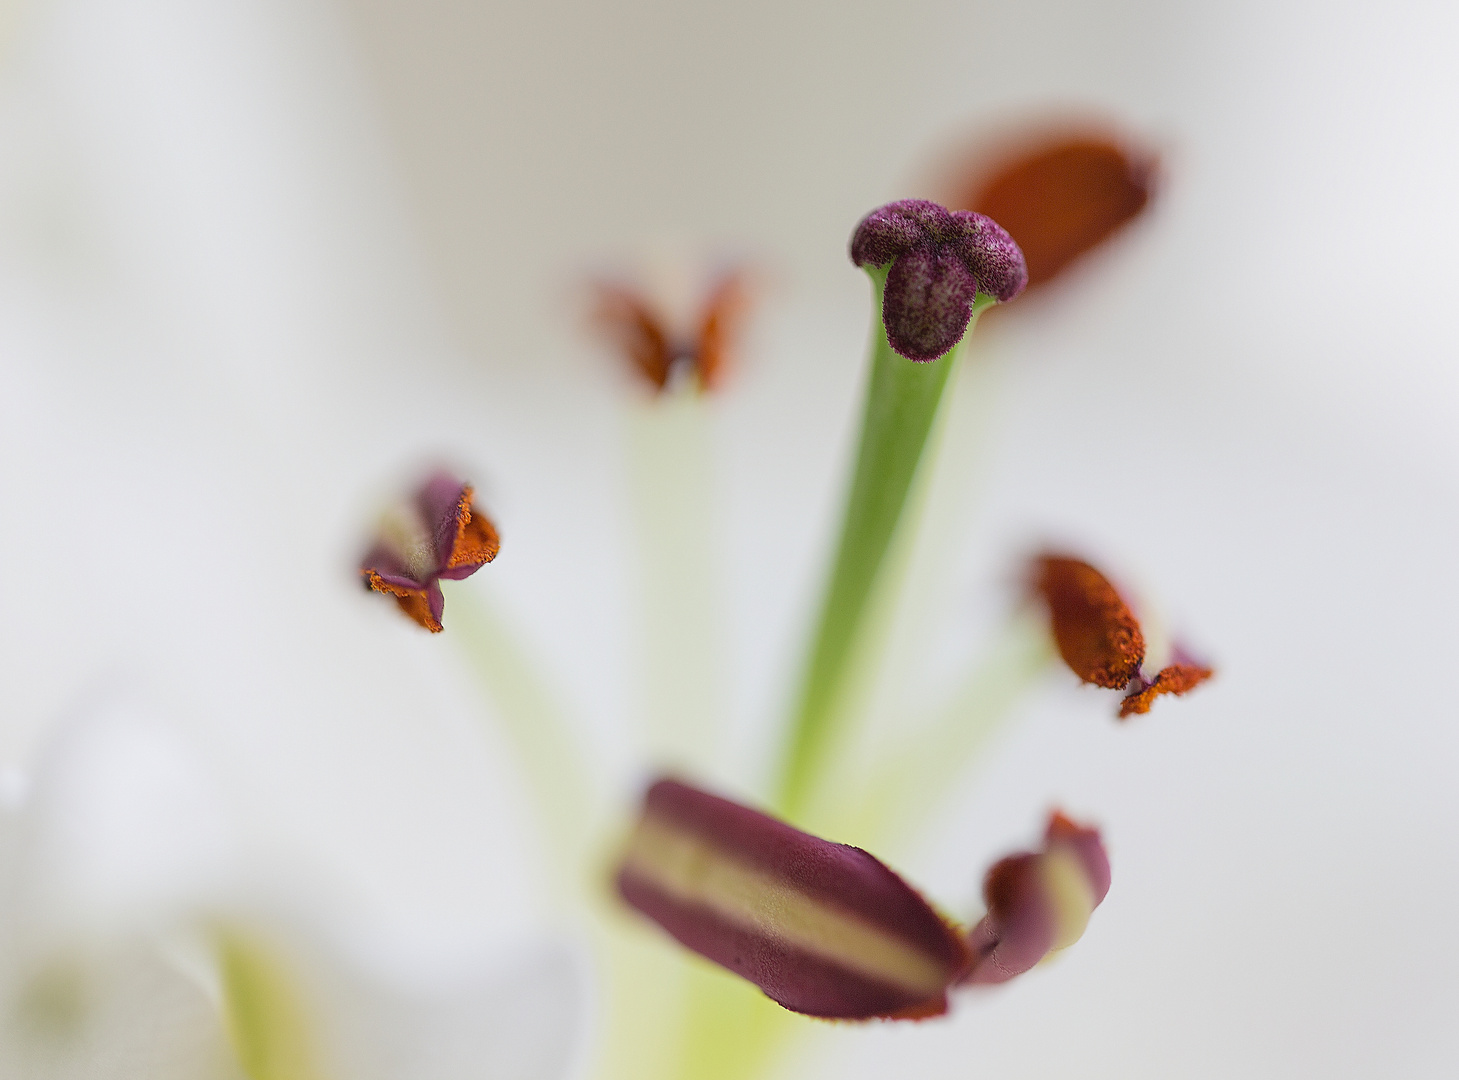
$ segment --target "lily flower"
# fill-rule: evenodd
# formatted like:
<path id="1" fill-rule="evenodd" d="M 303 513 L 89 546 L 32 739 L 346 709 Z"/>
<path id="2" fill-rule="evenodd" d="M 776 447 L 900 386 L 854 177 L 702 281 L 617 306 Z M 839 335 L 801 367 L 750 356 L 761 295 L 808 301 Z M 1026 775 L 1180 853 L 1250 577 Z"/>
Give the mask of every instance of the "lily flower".
<path id="1" fill-rule="evenodd" d="M 1192 658 L 1177 646 L 1169 662 L 1151 673 L 1146 670 L 1147 651 L 1145 638 L 1133 611 L 1107 577 L 1088 563 L 1073 556 L 1049 553 L 1035 559 L 1031 585 L 1047 605 L 1053 636 L 1064 662 L 1081 680 L 1109 689 L 1125 691 L 1118 715 L 1120 719 L 1148 712 L 1155 698 L 1164 694 L 1182 695 L 1213 676 L 1214 670 Z"/>
<path id="2" fill-rule="evenodd" d="M 860 435 L 840 532 L 798 688 L 772 763 L 770 814 L 701 790 L 697 776 L 716 769 L 704 708 L 648 706 L 652 769 L 671 768 L 695 780 L 661 780 L 651 786 L 615 870 L 616 896 L 688 948 L 757 987 L 783 1010 L 758 1011 L 692 972 L 663 967 L 608 914 L 597 923 L 611 987 L 605 1077 L 670 1078 L 699 1070 L 714 1045 L 734 1045 L 715 1065 L 726 1076 L 749 1077 L 765 1064 L 791 1013 L 846 1020 L 929 1018 L 947 1012 L 949 990 L 966 982 L 1002 982 L 1076 939 L 1108 888 L 1109 870 L 1098 835 L 1055 815 L 1041 851 L 1008 858 L 989 872 L 988 912 L 970 933 L 947 919 L 885 863 L 862 848 L 821 839 L 890 816 L 909 826 L 969 758 L 987 727 L 1051 659 L 1047 638 L 1024 613 L 1007 641 L 933 723 L 905 723 L 855 771 L 862 674 L 882 660 L 876 649 L 882 602 L 899 585 L 893 548 L 919 524 L 912 497 L 948 386 L 979 313 L 1020 293 L 1027 277 L 1019 247 L 997 223 L 975 212 L 955 212 L 923 200 L 904 200 L 876 209 L 858 224 L 850 244 L 851 261 L 868 273 L 877 310 Z M 592 774 L 554 710 L 539 707 L 553 695 L 520 654 L 506 656 L 469 632 L 462 641 L 472 651 L 544 808 L 574 804 L 558 833 L 560 854 L 572 861 L 591 848 L 601 817 L 592 799 L 609 786 L 583 781 Z M 676 346 L 655 315 L 634 295 L 606 291 L 600 317 L 654 388 L 685 391 L 657 395 L 638 414 L 654 417 L 655 450 L 677 444 L 678 421 L 703 417 L 703 397 L 670 370 L 691 363 L 700 390 L 707 384 L 704 349 Z M 1107 626 L 1125 628 L 1104 684 L 1134 687 L 1144 640 L 1112 591 L 1080 594 Z M 693 601 L 662 621 L 675 645 L 693 636 L 702 592 L 675 588 Z M 617 1032 L 641 1030 L 685 1032 L 683 1045 L 667 1038 L 647 1061 L 642 1044 Z M 425 575 L 435 573 L 444 555 L 417 540 Z M 649 574 L 677 584 L 681 577 L 657 559 L 646 562 Z M 690 529 L 648 528 L 682 547 Z M 684 454 L 643 453 L 644 461 L 680 460 Z M 488 640 L 501 644 L 513 636 L 498 629 Z M 683 490 L 659 481 L 654 493 Z"/>
<path id="3" fill-rule="evenodd" d="M 473 504 L 473 488 L 442 469 L 429 476 L 418 488 L 410 500 L 389 510 L 381 519 L 377 539 L 362 561 L 361 574 L 368 589 L 394 596 L 402 612 L 433 633 L 441 632 L 444 600 L 439 581 L 466 579 L 497 556 L 501 544 L 494 523 Z"/>

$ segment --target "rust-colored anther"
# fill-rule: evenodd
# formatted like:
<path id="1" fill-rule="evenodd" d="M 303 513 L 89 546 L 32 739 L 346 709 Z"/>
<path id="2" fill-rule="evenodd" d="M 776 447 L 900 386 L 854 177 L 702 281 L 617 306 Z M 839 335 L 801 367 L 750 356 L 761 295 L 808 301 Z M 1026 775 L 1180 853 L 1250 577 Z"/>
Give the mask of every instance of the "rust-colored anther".
<path id="1" fill-rule="evenodd" d="M 947 991 L 967 969 L 971 957 L 960 933 L 888 867 L 863 850 L 818 838 L 752 809 L 672 780 L 660 780 L 650 788 L 616 876 L 621 897 L 691 950 L 751 981 L 786 1009 L 834 1019 L 922 1019 L 947 1010 Z"/>
<path id="2" fill-rule="evenodd" d="M 596 303 L 592 313 L 592 322 L 646 380 L 659 390 L 667 384 L 673 358 L 666 331 L 658 315 L 641 296 L 622 286 L 600 283 L 596 288 Z"/>
<path id="3" fill-rule="evenodd" d="M 1142 212 L 1150 200 L 1156 169 L 1155 155 L 1132 148 L 1098 132 L 1065 132 L 1022 147 L 986 167 L 956 196 L 955 204 L 990 216 L 1006 228 L 1022 250 L 1027 261 L 1029 289 L 1037 287 L 1057 277 L 1072 262 L 1107 239 Z"/>
<path id="4" fill-rule="evenodd" d="M 701 391 L 718 389 L 732 365 L 734 349 L 751 300 L 747 273 L 735 269 L 720 276 L 711 288 L 689 334 L 675 334 L 668 321 L 639 291 L 618 283 L 600 283 L 595 286 L 595 302 L 591 314 L 592 325 L 626 358 L 629 363 L 656 391 L 666 389 L 677 367 L 683 367 L 693 374 Z"/>
<path id="5" fill-rule="evenodd" d="M 1046 554 L 1034 560 L 1034 587 L 1048 605 L 1054 638 L 1063 661 L 1083 680 L 1110 689 L 1124 689 L 1139 673 L 1146 647 L 1138 621 L 1112 584 L 1089 563 L 1069 556 Z"/>
<path id="6" fill-rule="evenodd" d="M 701 387 L 706 391 L 717 390 L 733 365 L 733 351 L 750 306 L 750 293 L 745 274 L 737 272 L 723 276 L 710 293 L 701 314 L 694 357 Z"/>
<path id="7" fill-rule="evenodd" d="M 1178 661 L 1162 669 L 1151 680 L 1138 679 L 1139 685 L 1123 698 L 1118 716 L 1121 720 L 1133 715 L 1148 713 L 1155 698 L 1164 694 L 1182 695 L 1213 676 L 1214 670 L 1191 661 Z"/>

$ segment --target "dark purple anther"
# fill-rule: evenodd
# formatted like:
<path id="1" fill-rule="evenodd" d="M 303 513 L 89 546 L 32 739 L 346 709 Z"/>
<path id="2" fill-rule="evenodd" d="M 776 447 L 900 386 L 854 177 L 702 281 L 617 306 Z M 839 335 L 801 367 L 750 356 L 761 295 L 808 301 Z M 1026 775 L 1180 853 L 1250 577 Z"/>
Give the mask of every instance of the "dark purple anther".
<path id="1" fill-rule="evenodd" d="M 1068 946 L 1080 937 L 1093 910 L 1102 902 L 1110 886 L 1109 862 L 1097 829 L 1082 827 L 1056 811 L 1050 818 L 1042 851 L 1011 855 L 994 864 L 984 879 L 984 897 L 988 912 L 968 936 L 975 960 L 964 981 L 976 984 L 1000 984 L 1030 969 L 1051 952 Z"/>
<path id="2" fill-rule="evenodd" d="M 982 292 L 1003 303 L 1015 297 L 1028 282 L 1023 252 L 1004 229 L 987 216 L 971 211 L 950 211 L 935 202 L 912 199 L 887 204 L 864 217 L 852 237 L 850 252 L 853 263 L 864 268 L 888 267 L 881 313 L 889 342 L 896 352 L 919 363 L 935 360 L 955 346 L 966 333 L 977 294 Z"/>
<path id="3" fill-rule="evenodd" d="M 671 780 L 660 780 L 649 789 L 638 825 L 631 836 L 616 877 L 620 895 L 688 948 L 753 982 L 782 1006 L 804 1014 L 837 1019 L 920 1019 L 945 1012 L 948 989 L 966 970 L 970 956 L 958 932 L 891 870 L 863 850 L 818 838 L 752 809 Z"/>

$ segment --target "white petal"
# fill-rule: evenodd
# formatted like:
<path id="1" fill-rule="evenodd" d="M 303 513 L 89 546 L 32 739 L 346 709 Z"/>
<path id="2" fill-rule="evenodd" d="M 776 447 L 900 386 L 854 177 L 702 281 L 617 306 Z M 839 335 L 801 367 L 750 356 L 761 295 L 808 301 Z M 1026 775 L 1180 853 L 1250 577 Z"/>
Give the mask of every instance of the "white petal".
<path id="1" fill-rule="evenodd" d="M 201 986 L 168 961 L 161 950 L 148 941 L 138 940 L 102 951 L 56 953 L 43 962 L 8 972 L 0 1013 L 0 1076 L 15 1080 L 241 1080 L 214 1004 Z"/>
<path id="2" fill-rule="evenodd" d="M 233 840 L 222 805 L 206 771 L 179 735 L 134 705 L 113 702 L 63 729 L 43 756 L 28 803 L 21 814 L 19 844 L 22 916 L 49 934 L 104 933 L 163 924 L 200 902 L 227 877 Z"/>
<path id="3" fill-rule="evenodd" d="M 339 986 L 333 1003 L 334 1037 L 343 1076 L 359 1080 L 559 1080 L 568 1073 L 582 1027 L 584 978 L 572 955 L 564 948 L 542 947 L 511 961 L 408 988 L 356 981 L 351 986 Z"/>

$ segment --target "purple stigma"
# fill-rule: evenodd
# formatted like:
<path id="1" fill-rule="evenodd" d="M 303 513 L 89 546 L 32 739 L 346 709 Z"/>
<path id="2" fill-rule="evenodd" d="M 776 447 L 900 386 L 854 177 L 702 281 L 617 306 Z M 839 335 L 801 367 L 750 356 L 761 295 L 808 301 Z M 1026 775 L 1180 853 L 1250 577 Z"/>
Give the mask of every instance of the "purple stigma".
<path id="1" fill-rule="evenodd" d="M 1022 252 L 1009 234 L 992 219 L 972 211 L 951 211 L 932 201 L 911 199 L 890 203 L 866 215 L 853 234 L 850 249 L 852 261 L 860 267 L 888 267 L 883 299 L 883 323 L 892 349 L 917 363 L 935 360 L 956 345 L 967 331 L 977 293 L 985 293 L 1003 303 L 1015 297 L 1027 284 L 1027 269 Z"/>

